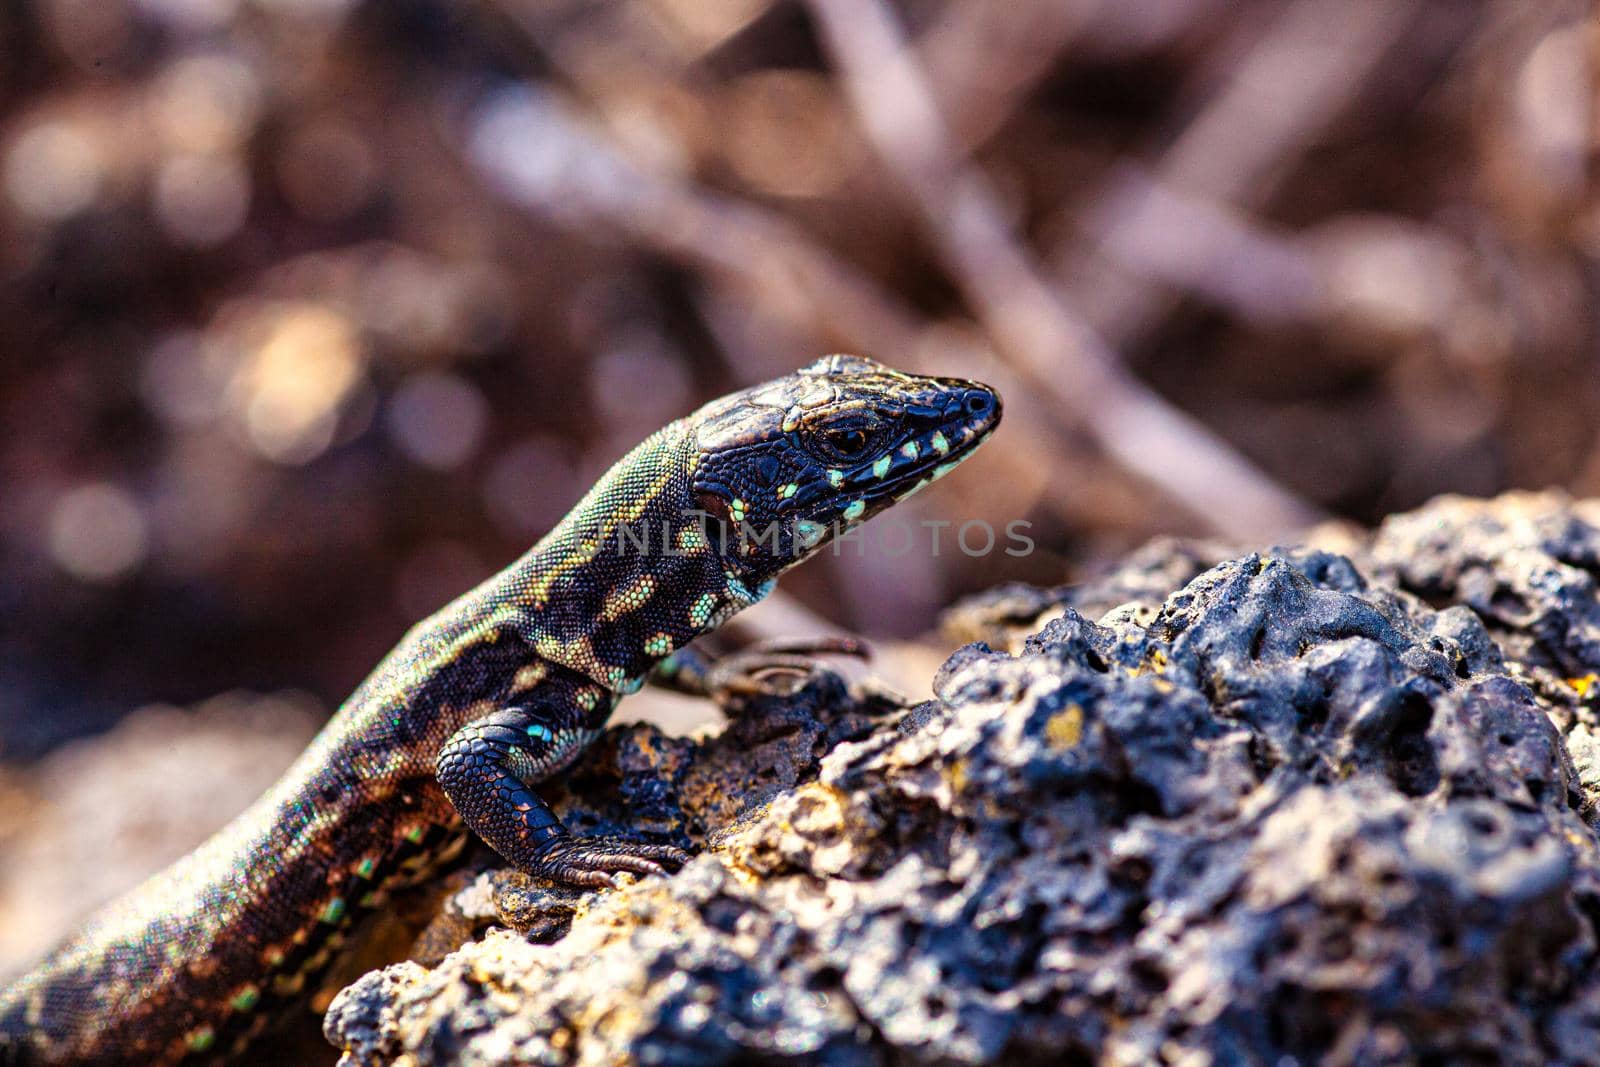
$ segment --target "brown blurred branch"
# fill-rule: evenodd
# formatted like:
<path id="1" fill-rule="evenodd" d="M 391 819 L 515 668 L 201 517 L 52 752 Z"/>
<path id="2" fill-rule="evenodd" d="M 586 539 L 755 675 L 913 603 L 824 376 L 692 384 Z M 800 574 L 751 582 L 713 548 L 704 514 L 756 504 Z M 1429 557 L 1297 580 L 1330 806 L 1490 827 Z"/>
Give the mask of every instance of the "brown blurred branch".
<path id="1" fill-rule="evenodd" d="M 1196 294 L 1255 323 L 1301 321 L 1318 311 L 1324 298 L 1324 267 L 1303 241 L 1217 199 L 1186 193 L 1133 164 L 1123 164 L 1109 196 L 1114 202 L 1097 205 L 1094 247 L 1067 241 L 1057 251 L 1057 283 L 1084 297 L 1104 335 L 1128 346 L 1171 311 L 1180 294 Z"/>
<path id="2" fill-rule="evenodd" d="M 968 151 L 986 141 L 1022 103 L 1033 89 L 1055 67 L 1058 56 L 1098 11 L 1099 2 L 1063 3 L 1059 0 L 1012 0 L 1006 4 L 962 3 L 948 5 L 916 43 L 919 59 L 929 74 L 955 143 Z"/>
<path id="3" fill-rule="evenodd" d="M 1351 103 L 1417 12 L 1414 0 L 1344 4 L 1300 0 L 1261 31 L 1254 20 L 1243 20 L 1242 32 L 1258 35 L 1229 66 L 1216 89 L 1150 171 L 1121 167 L 1106 188 L 1088 199 L 1087 238 L 1072 238 L 1049 255 L 1060 283 L 1073 287 L 1093 314 L 1097 329 L 1114 345 L 1128 344 L 1171 310 L 1180 292 L 1196 290 L 1226 299 L 1258 285 L 1268 301 L 1283 299 L 1282 314 L 1304 304 L 1310 266 L 1283 247 L 1253 237 L 1248 213 L 1265 201 L 1284 178 L 1290 166 Z M 1231 288 L 1217 274 L 1251 270 L 1245 246 L 1267 254 L 1260 268 Z"/>
<path id="4" fill-rule="evenodd" d="M 644 162 L 624 158 L 592 128 L 565 112 L 548 89 L 529 87 L 521 98 L 491 105 L 466 147 L 477 169 L 506 196 L 541 214 L 573 225 L 605 227 L 736 289 L 773 319 L 815 340 L 807 347 L 857 347 L 913 369 L 958 371 L 986 381 L 1014 400 L 1007 409 L 1012 465 L 1036 470 L 1071 447 L 1046 411 L 1027 397 L 1013 372 L 982 345 L 962 349 L 958 368 L 918 367 L 928 325 L 909 306 L 860 269 L 821 246 L 787 218 L 749 202 L 697 186 Z M 747 348 L 753 363 L 738 368 L 751 383 L 795 366 L 777 346 Z M 1043 503 L 1071 525 L 1081 514 L 1070 492 L 1049 493 Z"/>
<path id="5" fill-rule="evenodd" d="M 1043 281 L 1030 256 L 1015 242 L 985 181 L 957 161 L 930 91 L 891 11 L 878 0 L 809 0 L 868 136 L 910 192 L 950 271 L 999 348 L 1031 382 L 1082 421 L 1105 450 L 1222 533 L 1251 539 L 1282 533 L 1318 520 L 1319 510 L 1280 487 L 1192 417 L 1174 409 L 1124 371 L 1108 349 Z"/>

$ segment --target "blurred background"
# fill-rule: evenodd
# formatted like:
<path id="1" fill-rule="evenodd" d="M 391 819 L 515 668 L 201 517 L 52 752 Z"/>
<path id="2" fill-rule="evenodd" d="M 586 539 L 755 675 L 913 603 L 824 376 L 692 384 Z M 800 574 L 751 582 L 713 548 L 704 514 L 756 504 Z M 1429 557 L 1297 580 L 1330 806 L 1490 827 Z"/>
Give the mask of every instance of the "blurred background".
<path id="1" fill-rule="evenodd" d="M 0 966 L 52 936 L 39 901 L 71 911 L 84 867 L 157 866 L 257 793 L 410 624 L 526 550 L 628 446 L 699 403 L 840 349 L 907 369 L 978 377 L 1002 389 L 1007 424 L 970 466 L 906 506 L 915 518 L 1031 522 L 1032 555 L 849 551 L 799 570 L 784 584 L 796 602 L 835 624 L 884 640 L 924 633 L 951 598 L 1008 579 L 1064 583 L 1159 532 L 1261 545 L 1329 516 L 1367 524 L 1440 493 L 1558 485 L 1582 495 L 1600 490 L 1596 17 L 1578 0 L 805 0 L 5 0 L 0 3 L 0 765 Z M 117 728 L 115 750 L 76 744 Z"/>

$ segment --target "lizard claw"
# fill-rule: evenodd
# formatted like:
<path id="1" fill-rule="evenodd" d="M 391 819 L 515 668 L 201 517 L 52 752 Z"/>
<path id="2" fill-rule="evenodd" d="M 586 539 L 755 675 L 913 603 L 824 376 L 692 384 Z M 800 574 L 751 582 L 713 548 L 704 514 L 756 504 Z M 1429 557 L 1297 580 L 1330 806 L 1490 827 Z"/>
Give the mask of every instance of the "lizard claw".
<path id="1" fill-rule="evenodd" d="M 535 857 L 525 869 L 528 874 L 561 884 L 598 888 L 615 888 L 619 884 L 614 875 L 628 873 L 640 876 L 667 875 L 689 861 L 689 854 L 673 846 L 636 841 L 617 837 L 582 837 L 563 836 L 552 839 Z"/>
<path id="2" fill-rule="evenodd" d="M 718 704 L 725 706 L 743 697 L 762 695 L 793 695 L 817 672 L 830 670 L 815 657 L 827 654 L 845 656 L 867 661 L 871 655 L 870 648 L 862 641 L 849 637 L 818 637 L 764 642 L 745 650 L 719 658 L 712 665 L 706 679 L 706 688 Z"/>

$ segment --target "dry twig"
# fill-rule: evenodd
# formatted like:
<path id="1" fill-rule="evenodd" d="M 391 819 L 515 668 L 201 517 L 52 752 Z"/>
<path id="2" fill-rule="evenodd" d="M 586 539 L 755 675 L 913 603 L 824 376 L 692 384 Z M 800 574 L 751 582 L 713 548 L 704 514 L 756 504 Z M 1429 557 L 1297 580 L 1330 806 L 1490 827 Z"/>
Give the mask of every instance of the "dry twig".
<path id="1" fill-rule="evenodd" d="M 1289 493 L 1191 417 L 1172 408 L 1124 371 L 1114 356 L 1042 279 L 1031 258 L 1014 240 L 984 180 L 957 162 L 927 85 L 890 10 L 879 0 L 812 0 L 810 4 L 869 138 L 909 191 L 954 278 L 997 345 L 1032 382 L 1064 410 L 1073 412 L 1108 452 L 1225 535 L 1258 538 L 1292 530 L 1320 518 L 1317 508 Z"/>
<path id="2" fill-rule="evenodd" d="M 1061 284 L 1086 287 L 1085 304 L 1094 309 L 1097 328 L 1113 345 L 1125 346 L 1170 311 L 1177 298 L 1168 285 L 1208 292 L 1238 307 L 1241 298 L 1259 309 L 1263 298 L 1244 295 L 1252 289 L 1287 309 L 1308 303 L 1314 267 L 1269 237 L 1255 233 L 1247 214 L 1271 196 L 1287 169 L 1349 105 L 1417 12 L 1415 2 L 1329 4 L 1322 0 L 1299 0 L 1261 32 L 1249 21 L 1244 30 L 1259 34 L 1151 171 L 1122 167 L 1107 187 L 1090 197 L 1089 242 L 1073 241 L 1049 255 Z M 1229 275 L 1243 269 L 1252 275 L 1230 285 Z"/>

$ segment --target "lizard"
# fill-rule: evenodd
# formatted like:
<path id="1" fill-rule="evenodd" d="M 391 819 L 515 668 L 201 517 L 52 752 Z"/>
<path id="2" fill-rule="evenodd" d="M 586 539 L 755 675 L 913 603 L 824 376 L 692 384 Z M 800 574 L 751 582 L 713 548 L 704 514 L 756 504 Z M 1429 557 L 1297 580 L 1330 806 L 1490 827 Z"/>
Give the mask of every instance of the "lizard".
<path id="1" fill-rule="evenodd" d="M 979 382 L 905 374 L 860 356 L 831 355 L 784 377 L 719 398 L 652 435 L 613 466 L 562 521 L 513 564 L 412 628 L 334 715 L 273 788 L 201 847 L 105 908 L 0 996 L 0 1060 L 27 1063 L 170 1063 L 220 1060 L 241 1051 L 280 1008 L 303 998 L 350 936 L 352 919 L 403 886 L 429 878 L 461 852 L 471 830 L 516 868 L 547 881 L 583 887 L 614 887 L 620 875 L 666 875 L 690 858 L 671 844 L 570 834 L 535 788 L 567 767 L 601 731 L 613 708 L 677 650 L 769 593 L 782 571 L 961 464 L 994 431 L 1002 414 L 999 395 Z"/>

